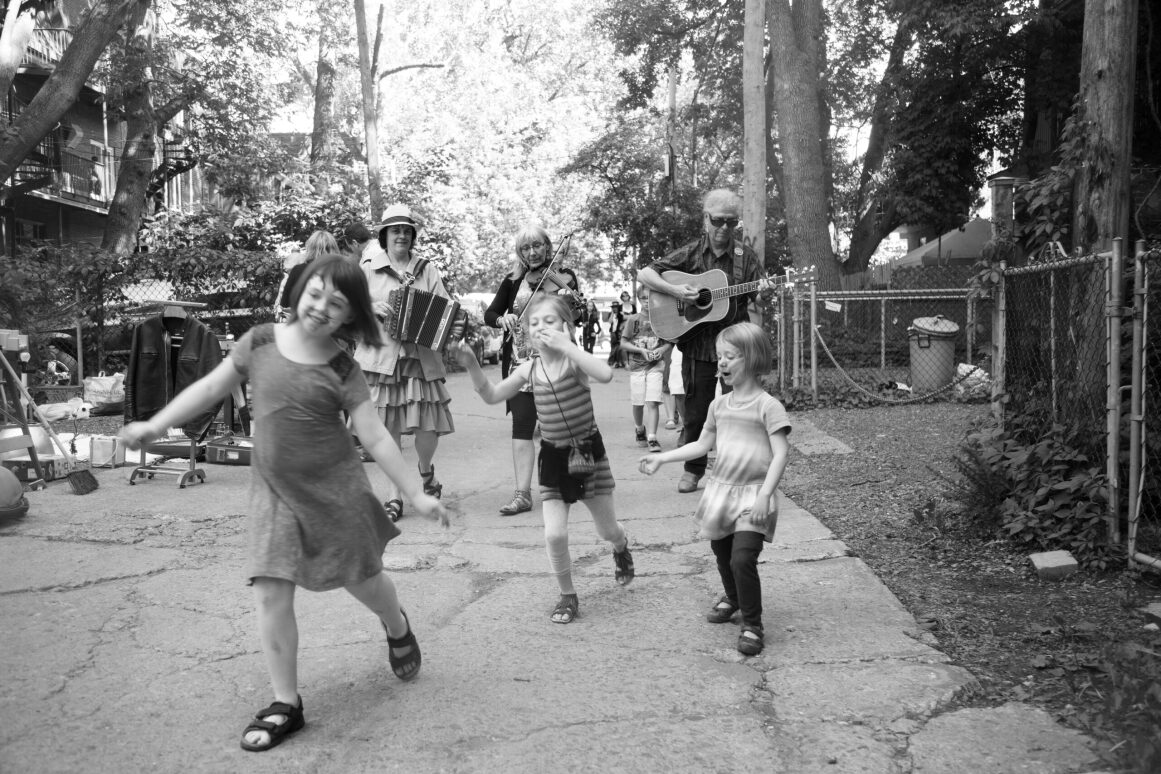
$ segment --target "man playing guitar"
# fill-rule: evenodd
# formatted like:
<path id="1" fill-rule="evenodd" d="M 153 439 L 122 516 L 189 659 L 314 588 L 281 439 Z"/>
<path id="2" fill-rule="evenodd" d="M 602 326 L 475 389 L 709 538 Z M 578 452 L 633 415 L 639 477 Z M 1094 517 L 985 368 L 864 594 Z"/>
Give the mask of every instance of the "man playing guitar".
<path id="1" fill-rule="evenodd" d="M 763 267 L 754 251 L 734 236 L 741 214 L 741 200 L 734 192 L 724 189 L 715 189 L 706 194 L 703 204 L 703 233 L 700 238 L 676 250 L 638 272 L 638 281 L 655 291 L 689 304 L 696 303 L 705 290 L 692 284 L 672 284 L 661 275 L 669 270 L 698 275 L 716 268 L 729 277 L 729 284 L 757 283 L 758 288 L 765 288 Z M 730 296 L 728 312 L 720 319 L 699 324 L 682 337 L 677 346 L 683 355 L 682 376 L 685 390 L 684 441 L 688 443 L 698 439 L 717 385 L 717 357 L 715 342 L 718 332 L 734 323 L 749 320 L 760 325 L 763 313 L 755 302 L 756 292 Z M 678 487 L 679 492 L 695 492 L 707 466 L 707 457 L 686 461 Z"/>

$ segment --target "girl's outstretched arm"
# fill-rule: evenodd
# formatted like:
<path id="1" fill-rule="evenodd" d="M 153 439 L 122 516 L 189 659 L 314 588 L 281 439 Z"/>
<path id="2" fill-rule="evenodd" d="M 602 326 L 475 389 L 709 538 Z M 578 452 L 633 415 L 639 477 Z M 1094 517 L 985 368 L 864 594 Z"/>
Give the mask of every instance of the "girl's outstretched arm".
<path id="1" fill-rule="evenodd" d="M 119 435 L 130 449 L 135 450 L 164 435 L 168 428 L 181 425 L 222 400 L 231 393 L 234 387 L 242 384 L 243 378 L 231 359 L 226 358 L 212 371 L 180 392 L 173 400 L 147 421 L 132 422 L 123 427 Z"/>
<path id="2" fill-rule="evenodd" d="M 714 448 L 716 441 L 716 432 L 704 427 L 698 440 L 687 444 L 667 452 L 646 454 L 639 459 L 639 470 L 647 475 L 651 475 L 665 463 L 693 460 L 706 455 Z"/>
<path id="3" fill-rule="evenodd" d="M 454 353 L 458 362 L 467 369 L 476 391 L 487 404 L 496 404 L 514 397 L 527 382 L 530 369 L 526 364 L 522 364 L 512 371 L 506 379 L 499 383 L 493 383 L 487 378 L 471 350 L 463 341 L 454 344 Z"/>
<path id="4" fill-rule="evenodd" d="M 359 404 L 350 412 L 351 424 L 363 447 L 375 460 L 378 465 L 405 495 L 419 512 L 428 517 L 437 517 L 444 528 L 450 525 L 447 512 L 438 499 L 424 493 L 421 479 L 414 470 L 405 463 L 400 450 L 379 419 L 377 411 L 369 399 Z"/>
<path id="5" fill-rule="evenodd" d="M 586 352 L 575 344 L 564 331 L 550 330 L 539 331 L 539 345 L 545 348 L 556 352 L 568 359 L 590 378 L 598 382 L 607 383 L 613 379 L 613 370 L 606 360 Z"/>

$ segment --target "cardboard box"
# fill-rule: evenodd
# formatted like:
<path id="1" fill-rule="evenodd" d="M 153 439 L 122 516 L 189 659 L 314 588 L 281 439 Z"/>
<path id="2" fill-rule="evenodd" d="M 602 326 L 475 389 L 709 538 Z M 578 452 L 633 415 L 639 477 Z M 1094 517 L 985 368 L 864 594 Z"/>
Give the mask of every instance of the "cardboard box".
<path id="1" fill-rule="evenodd" d="M 62 455 L 37 454 L 45 481 L 50 481 L 65 477 L 68 473 L 66 460 Z M 36 468 L 29 456 L 7 458 L 2 461 L 3 466 L 11 470 L 20 481 L 25 482 L 37 481 Z"/>
<path id="2" fill-rule="evenodd" d="M 116 436 L 92 436 L 90 444 L 90 463 L 92 467 L 105 467 L 116 468 L 126 464 L 125 455 L 125 444 Z"/>
<path id="3" fill-rule="evenodd" d="M 228 435 L 211 440 L 207 445 L 207 462 L 218 464 L 241 465 L 250 465 L 250 461 L 253 444 L 252 438 L 245 436 L 238 436 Z"/>

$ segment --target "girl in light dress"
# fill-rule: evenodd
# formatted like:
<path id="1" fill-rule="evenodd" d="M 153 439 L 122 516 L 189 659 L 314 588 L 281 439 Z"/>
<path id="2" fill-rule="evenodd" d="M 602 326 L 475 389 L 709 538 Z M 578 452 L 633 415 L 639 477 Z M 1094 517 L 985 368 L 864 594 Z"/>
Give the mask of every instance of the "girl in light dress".
<path id="1" fill-rule="evenodd" d="M 572 577 L 568 538 L 568 519 L 571 503 L 582 501 L 592 515 L 598 536 L 612 543 L 616 582 L 626 586 L 635 575 L 626 531 L 617 520 L 612 497 L 614 482 L 599 430 L 595 422 L 589 379 L 607 383 L 612 379 L 612 369 L 605 361 L 585 352 L 573 342 L 573 313 L 567 298 L 538 292 L 527 304 L 525 331 L 534 354 L 498 383 L 489 381 L 468 346 L 456 345 L 456 357 L 469 372 L 477 392 L 487 404 L 500 403 L 518 394 L 530 382 L 542 438 L 539 460 L 539 480 L 543 504 L 546 545 L 550 566 L 560 588 L 560 598 L 550 617 L 554 623 L 569 624 L 579 615 L 579 603 Z M 587 443 L 596 467 L 588 477 L 579 478 L 569 473 L 569 454 L 575 442 Z"/>
<path id="2" fill-rule="evenodd" d="M 698 458 L 717 448 L 717 455 L 695 515 L 701 537 L 709 538 L 725 593 L 706 616 L 710 623 L 726 623 L 740 610 L 743 618 L 736 648 L 745 655 L 757 655 L 764 647 L 763 611 L 758 561 L 764 542 L 772 542 L 778 516 L 776 490 L 788 461 L 790 423 L 784 406 L 764 390 L 759 377 L 772 369 L 773 355 L 769 335 L 758 325 L 742 321 L 723 330 L 716 339 L 720 378 L 734 389 L 712 401 L 700 438 L 671 451 L 640 457 L 639 470 L 652 476 L 663 464 Z"/>
<path id="3" fill-rule="evenodd" d="M 247 577 L 254 590 L 260 639 L 274 694 L 274 703 L 259 711 L 243 732 L 241 747 L 249 751 L 268 751 L 305 725 L 297 673 L 298 628 L 294 610 L 296 588 L 321 591 L 342 587 L 375 613 L 388 638 L 390 668 L 403 681 L 417 676 L 422 656 L 393 582 L 383 569 L 382 554 L 388 541 L 400 534 L 372 489 L 341 413 L 347 411 L 364 447 L 395 485 L 406 491 L 417 510 L 447 523 L 447 514 L 436 498 L 424 493 L 421 479 L 405 464 L 399 449 L 380 421 L 361 370 L 335 337 L 359 337 L 361 348 L 379 345 L 379 331 L 365 277 L 358 267 L 341 255 L 327 255 L 313 260 L 293 289 L 288 322 L 259 325 L 247 332 L 217 369 L 184 390 L 148 421 L 126 424 L 120 435 L 130 449 L 137 449 L 219 402 L 246 379 L 251 385 L 257 427 L 251 460 Z"/>

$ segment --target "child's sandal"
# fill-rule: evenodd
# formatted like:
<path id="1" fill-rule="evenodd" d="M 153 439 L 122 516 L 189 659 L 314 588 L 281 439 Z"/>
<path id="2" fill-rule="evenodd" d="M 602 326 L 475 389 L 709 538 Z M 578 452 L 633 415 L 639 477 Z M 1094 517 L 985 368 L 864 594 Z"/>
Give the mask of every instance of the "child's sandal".
<path id="1" fill-rule="evenodd" d="M 752 656 L 760 654 L 764 647 L 764 633 L 761 627 L 749 625 L 743 625 L 738 640 L 737 647 L 738 651 L 747 656 Z"/>
<path id="2" fill-rule="evenodd" d="M 384 504 L 389 520 L 394 523 L 403 517 L 403 503 L 401 499 L 392 499 L 385 502 Z"/>
<path id="3" fill-rule="evenodd" d="M 440 500 L 443 488 L 442 483 L 435 479 L 435 470 L 433 464 L 427 473 L 420 470 L 420 474 L 423 481 L 423 485 L 424 493 Z"/>
<path id="4" fill-rule="evenodd" d="M 401 609 L 401 613 L 408 627 L 405 635 L 399 638 L 391 638 L 385 622 L 380 621 L 387 635 L 387 640 L 389 647 L 389 662 L 396 677 L 404 681 L 409 681 L 418 675 L 422 661 L 421 653 L 416 639 L 412 631 L 405 611 Z M 394 651 L 402 648 L 411 648 L 406 655 L 397 656 Z"/>
<path id="5" fill-rule="evenodd" d="M 723 596 L 707 614 L 706 618 L 708 622 L 716 624 L 726 623 L 730 621 L 734 615 L 739 609 L 738 605 L 729 599 L 728 596 Z"/>
<path id="6" fill-rule="evenodd" d="M 305 726 L 302 700 L 299 696 L 297 707 L 283 702 L 275 702 L 256 713 L 255 717 L 244 730 L 240 745 L 244 750 L 259 752 L 268 750 L 279 745 L 288 736 Z M 267 736 L 266 744 L 250 743 L 246 737 L 253 732 L 264 732 Z M 265 718 L 282 715 L 287 719 L 281 723 L 275 723 Z"/>
<path id="7" fill-rule="evenodd" d="M 551 615 L 552 622 L 562 624 L 567 624 L 572 622 L 579 614 L 579 600 L 577 594 L 562 594 L 558 602 Z"/>

